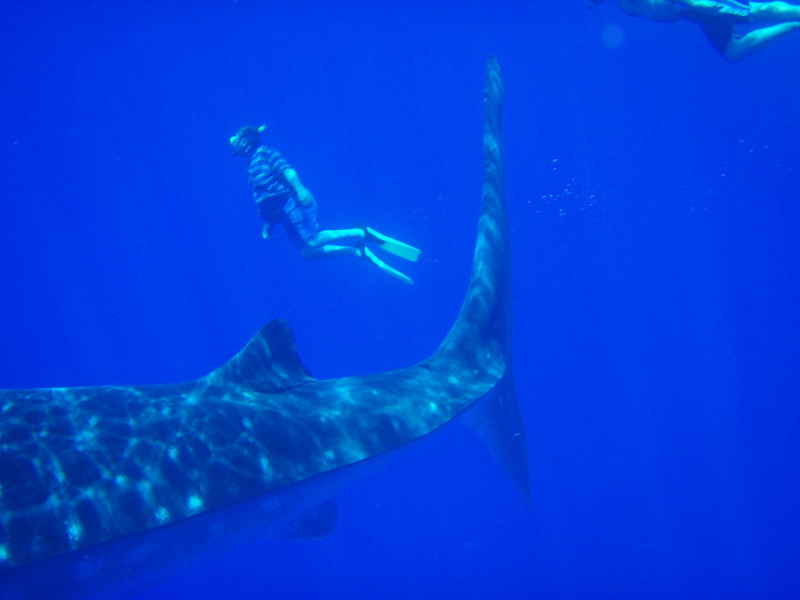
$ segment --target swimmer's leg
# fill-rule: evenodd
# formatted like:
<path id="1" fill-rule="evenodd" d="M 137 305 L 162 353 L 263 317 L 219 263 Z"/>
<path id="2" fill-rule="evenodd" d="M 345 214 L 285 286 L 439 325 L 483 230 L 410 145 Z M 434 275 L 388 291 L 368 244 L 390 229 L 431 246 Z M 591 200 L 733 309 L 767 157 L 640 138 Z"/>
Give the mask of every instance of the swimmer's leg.
<path id="1" fill-rule="evenodd" d="M 361 252 L 356 246 L 340 246 L 328 244 L 322 246 L 310 245 L 306 244 L 300 251 L 301 256 L 307 260 L 314 260 L 331 257 L 342 256 L 352 256 L 361 257 Z"/>
<path id="2" fill-rule="evenodd" d="M 783 1 L 770 1 L 766 2 L 750 2 L 749 19 L 751 23 L 766 22 L 773 22 L 782 23 L 790 21 L 800 21 L 800 5 L 793 4 Z"/>
<path id="3" fill-rule="evenodd" d="M 331 257 L 342 256 L 355 256 L 367 261 L 375 265 L 383 271 L 409 284 L 413 284 L 413 280 L 409 277 L 386 264 L 374 255 L 369 249 L 365 247 L 362 241 L 358 241 L 355 246 L 340 246 L 328 244 L 322 246 L 306 245 L 300 250 L 301 256 L 307 260 L 314 260 Z"/>
<path id="4" fill-rule="evenodd" d="M 306 246 L 319 247 L 335 242 L 354 241 L 364 240 L 365 232 L 360 228 L 353 229 L 331 230 L 323 230 L 318 232 L 306 240 Z"/>
<path id="5" fill-rule="evenodd" d="M 360 229 L 351 229 L 346 230 L 326 230 L 320 231 L 305 239 L 300 250 L 301 255 L 304 259 L 311 260 L 316 260 L 322 258 L 351 255 L 361 257 L 361 251 L 353 245 L 340 245 L 341 243 L 356 242 L 363 240 L 364 232 Z M 335 244 L 331 242 L 339 242 Z"/>
<path id="6" fill-rule="evenodd" d="M 358 242 L 364 239 L 364 232 L 360 229 L 325 229 L 314 234 L 303 242 L 303 246 L 300 250 L 300 255 L 307 260 L 314 260 L 336 256 L 356 256 L 361 257 L 362 251 L 354 245 L 342 247 L 342 243 Z"/>
<path id="7" fill-rule="evenodd" d="M 800 28 L 800 22 L 787 22 L 772 26 L 760 28 L 754 30 L 739 38 L 734 37 L 730 42 L 723 52 L 723 56 L 731 62 L 737 62 L 765 48 L 796 29 Z"/>

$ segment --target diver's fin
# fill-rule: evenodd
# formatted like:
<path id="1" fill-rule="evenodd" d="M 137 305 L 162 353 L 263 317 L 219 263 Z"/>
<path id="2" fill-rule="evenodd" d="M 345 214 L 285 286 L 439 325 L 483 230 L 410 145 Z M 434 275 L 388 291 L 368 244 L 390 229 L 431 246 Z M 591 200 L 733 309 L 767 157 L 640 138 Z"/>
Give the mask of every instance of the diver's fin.
<path id="1" fill-rule="evenodd" d="M 367 226 L 357 225 L 365 232 L 365 241 L 379 245 L 386 251 L 393 254 L 410 261 L 416 262 L 421 252 L 419 249 L 384 235 Z"/>
<path id="2" fill-rule="evenodd" d="M 409 277 L 388 265 L 382 261 L 369 250 L 363 243 L 360 242 L 355 245 L 361 252 L 360 257 L 365 260 L 377 266 L 382 270 L 408 284 L 413 285 L 413 280 Z"/>

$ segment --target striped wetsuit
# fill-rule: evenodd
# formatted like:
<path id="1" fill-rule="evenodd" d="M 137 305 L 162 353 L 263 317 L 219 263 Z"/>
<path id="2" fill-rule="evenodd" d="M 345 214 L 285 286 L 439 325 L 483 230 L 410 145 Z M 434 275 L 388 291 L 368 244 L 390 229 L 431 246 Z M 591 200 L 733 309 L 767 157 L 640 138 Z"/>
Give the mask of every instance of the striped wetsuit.
<path id="1" fill-rule="evenodd" d="M 248 173 L 255 200 L 262 218 L 272 225 L 281 221 L 283 217 L 283 209 L 287 201 L 294 196 L 294 192 L 286 182 L 283 173 L 290 167 L 278 150 L 261 144 L 256 150 L 249 161 Z"/>
<path id="2" fill-rule="evenodd" d="M 309 206 L 305 206 L 297 200 L 294 190 L 289 185 L 284 176 L 285 171 L 291 168 L 277 149 L 261 144 L 249 159 L 248 175 L 260 216 L 271 225 L 281 222 L 287 233 L 298 248 L 302 248 L 308 239 L 318 232 L 316 201 Z"/>

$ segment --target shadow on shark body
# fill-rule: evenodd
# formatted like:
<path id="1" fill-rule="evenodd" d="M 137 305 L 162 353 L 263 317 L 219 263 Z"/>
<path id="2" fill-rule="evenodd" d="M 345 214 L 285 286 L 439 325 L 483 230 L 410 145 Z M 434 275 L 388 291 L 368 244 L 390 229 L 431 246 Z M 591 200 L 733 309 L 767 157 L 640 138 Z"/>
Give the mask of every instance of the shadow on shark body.
<path id="1" fill-rule="evenodd" d="M 0 599 L 51 596 L 102 589 L 121 581 L 141 579 L 193 555 L 201 557 L 250 536 L 322 537 L 335 528 L 335 493 L 382 464 L 393 452 L 458 418 L 474 428 L 529 502 L 530 488 L 527 447 L 514 385 L 511 354 L 511 272 L 502 157 L 502 79 L 495 59 L 487 64 L 484 135 L 484 176 L 482 207 L 470 285 L 456 322 L 434 355 L 412 367 L 383 373 L 331 380 L 316 380 L 300 362 L 288 323 L 272 320 L 232 360 L 202 379 L 182 384 L 0 391 Z"/>

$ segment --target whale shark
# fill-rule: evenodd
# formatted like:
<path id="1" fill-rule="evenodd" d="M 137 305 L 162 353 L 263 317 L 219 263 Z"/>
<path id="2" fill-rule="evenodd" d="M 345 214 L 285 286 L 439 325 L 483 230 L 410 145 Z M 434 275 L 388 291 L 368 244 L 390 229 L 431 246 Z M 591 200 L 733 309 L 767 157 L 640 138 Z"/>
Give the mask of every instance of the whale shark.
<path id="1" fill-rule="evenodd" d="M 528 502 L 531 496 L 526 436 L 515 390 L 512 361 L 511 264 L 504 181 L 502 130 L 503 83 L 496 59 L 488 60 L 484 100 L 484 178 L 481 210 L 470 282 L 455 323 L 432 356 L 411 367 L 381 373 L 327 380 L 315 380 L 300 360 L 290 326 L 280 319 L 267 323 L 233 359 L 199 380 L 178 384 L 37 389 L 0 391 L 0 598 L 45 597 L 143 576 L 183 557 L 237 543 L 249 536 L 322 537 L 336 526 L 336 492 L 378 467 L 397 451 L 459 420 L 476 430 Z"/>

